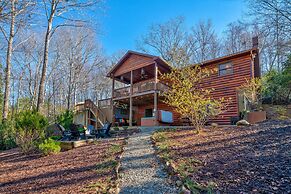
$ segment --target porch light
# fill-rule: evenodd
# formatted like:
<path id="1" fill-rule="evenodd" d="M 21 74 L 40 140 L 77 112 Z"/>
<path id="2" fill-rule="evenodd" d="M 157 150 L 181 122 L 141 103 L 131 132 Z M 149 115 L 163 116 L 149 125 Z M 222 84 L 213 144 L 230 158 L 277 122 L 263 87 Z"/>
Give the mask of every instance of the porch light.
<path id="1" fill-rule="evenodd" d="M 145 68 L 141 68 L 141 79 L 146 79 L 147 77 L 146 73 L 144 69 Z"/>
<path id="2" fill-rule="evenodd" d="M 142 76 L 145 75 L 145 71 L 143 67 L 141 70 L 141 74 Z"/>

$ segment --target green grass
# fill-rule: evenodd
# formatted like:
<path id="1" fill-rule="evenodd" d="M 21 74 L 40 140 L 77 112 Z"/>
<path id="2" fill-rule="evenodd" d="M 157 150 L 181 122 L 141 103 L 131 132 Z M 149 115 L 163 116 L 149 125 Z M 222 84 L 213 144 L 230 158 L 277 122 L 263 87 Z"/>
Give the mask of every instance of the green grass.
<path id="1" fill-rule="evenodd" d="M 214 193 L 214 189 L 217 187 L 216 183 L 212 182 L 208 182 L 208 185 L 206 186 L 204 186 L 196 182 L 195 182 L 189 178 L 185 178 L 184 183 L 185 187 L 187 187 L 192 193 L 196 194 L 200 194 L 201 192 L 205 193 L 210 194 Z"/>
<path id="2" fill-rule="evenodd" d="M 152 137 L 155 142 L 163 142 L 167 140 L 168 139 L 166 135 L 166 132 L 155 132 Z"/>
<path id="3" fill-rule="evenodd" d="M 89 191 L 95 191 L 95 193 L 105 194 L 109 193 L 109 190 L 115 187 L 115 181 L 111 180 L 111 178 L 107 177 L 106 179 L 98 181 L 99 182 L 92 183 L 88 185 L 84 188 L 81 191 L 85 193 L 87 193 Z"/>
<path id="4" fill-rule="evenodd" d="M 96 172 L 99 173 L 103 173 L 108 171 L 111 170 L 116 169 L 114 168 L 118 165 L 118 161 L 114 160 L 116 159 L 111 158 L 105 161 L 99 162 L 101 163 L 96 164 Z"/>
<path id="5" fill-rule="evenodd" d="M 113 127 L 114 132 L 115 131 L 119 131 L 119 127 Z"/>
<path id="6" fill-rule="evenodd" d="M 113 154 L 118 153 L 122 151 L 122 145 L 116 144 L 112 144 L 109 149 L 109 153 Z"/>

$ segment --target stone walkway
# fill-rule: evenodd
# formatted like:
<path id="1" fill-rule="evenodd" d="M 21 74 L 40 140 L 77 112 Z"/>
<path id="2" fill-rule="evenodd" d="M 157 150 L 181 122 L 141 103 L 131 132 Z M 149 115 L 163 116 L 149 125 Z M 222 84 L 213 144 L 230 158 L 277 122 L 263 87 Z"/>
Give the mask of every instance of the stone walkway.
<path id="1" fill-rule="evenodd" d="M 150 137 L 153 131 L 152 129 L 143 129 L 142 132 L 130 137 L 128 140 L 128 143 L 125 148 L 121 162 L 121 171 L 120 194 L 127 194 L 131 193 L 144 194 L 165 194 L 178 193 L 178 190 L 172 185 L 168 182 L 168 178 L 167 173 L 163 170 L 163 166 L 159 163 L 154 153 L 154 150 L 152 146 Z"/>

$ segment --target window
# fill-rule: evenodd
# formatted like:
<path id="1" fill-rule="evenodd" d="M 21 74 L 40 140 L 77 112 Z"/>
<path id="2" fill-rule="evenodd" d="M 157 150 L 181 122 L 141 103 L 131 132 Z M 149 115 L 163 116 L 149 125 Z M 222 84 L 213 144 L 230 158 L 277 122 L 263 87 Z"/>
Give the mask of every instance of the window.
<path id="1" fill-rule="evenodd" d="M 233 64 L 231 62 L 227 62 L 229 63 L 221 64 L 219 66 L 219 76 L 228 75 L 233 73 Z"/>
<path id="2" fill-rule="evenodd" d="M 145 109 L 145 117 L 153 117 L 153 109 Z"/>

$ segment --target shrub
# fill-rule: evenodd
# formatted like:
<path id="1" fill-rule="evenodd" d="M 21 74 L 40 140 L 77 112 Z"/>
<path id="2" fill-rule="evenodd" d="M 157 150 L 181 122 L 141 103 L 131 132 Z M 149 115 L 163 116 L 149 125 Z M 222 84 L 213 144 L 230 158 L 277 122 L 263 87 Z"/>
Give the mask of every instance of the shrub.
<path id="1" fill-rule="evenodd" d="M 54 140 L 59 140 L 63 137 L 60 135 L 57 135 L 49 137 Z"/>
<path id="2" fill-rule="evenodd" d="M 167 104 L 175 108 L 175 111 L 181 115 L 182 117 L 189 118 L 193 126 L 198 130 L 202 128 L 209 119 L 227 111 L 227 107 L 231 100 L 231 98 L 227 99 L 221 98 L 211 98 L 211 94 L 214 89 L 213 88 L 207 89 L 201 87 L 201 83 L 208 79 L 216 70 L 203 69 L 197 65 L 193 67 L 177 68 L 173 68 L 171 72 L 163 75 L 161 77 L 162 82 L 168 83 L 170 85 L 169 89 L 162 93 L 162 96 L 165 97 L 163 101 Z"/>
<path id="3" fill-rule="evenodd" d="M 241 85 L 238 89 L 239 90 L 243 93 L 244 96 L 247 100 L 250 106 L 250 109 L 253 110 L 258 110 L 260 109 L 261 95 L 265 88 L 263 84 L 263 80 L 260 78 L 254 78 L 252 79 L 246 79 L 245 83 Z"/>
<path id="4" fill-rule="evenodd" d="M 50 138 L 49 138 L 45 140 L 44 141 L 44 142 L 40 144 L 39 145 L 38 147 L 42 154 L 46 156 L 49 155 L 57 153 L 59 153 L 61 149 L 60 144 L 61 143 L 57 142 Z"/>
<path id="5" fill-rule="evenodd" d="M 66 129 L 69 129 L 71 123 L 72 125 L 73 121 L 73 111 L 69 110 L 66 110 L 66 111 L 57 116 L 57 123 L 61 125 Z"/>
<path id="6" fill-rule="evenodd" d="M 263 102 L 266 104 L 270 104 L 268 103 L 282 105 L 289 104 L 291 101 L 291 54 L 289 54 L 288 59 L 282 64 L 283 68 L 282 71 L 274 70 L 274 69 L 265 74 L 263 78 L 265 87 L 266 88 L 263 94 Z"/>
<path id="7" fill-rule="evenodd" d="M 15 123 L 12 121 L 7 121 L 3 123 L 0 123 L 0 150 L 4 150 L 9 149 L 16 147 L 15 136 Z"/>
<path id="8" fill-rule="evenodd" d="M 46 118 L 44 116 L 37 112 L 33 111 L 24 111 L 20 113 L 16 116 L 16 120 L 15 124 L 16 128 L 16 142 L 17 144 L 20 148 L 23 153 L 29 153 L 35 150 L 37 147 L 43 140 L 45 136 L 44 128 L 47 126 L 48 122 Z"/>

